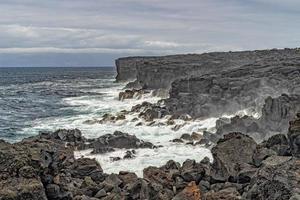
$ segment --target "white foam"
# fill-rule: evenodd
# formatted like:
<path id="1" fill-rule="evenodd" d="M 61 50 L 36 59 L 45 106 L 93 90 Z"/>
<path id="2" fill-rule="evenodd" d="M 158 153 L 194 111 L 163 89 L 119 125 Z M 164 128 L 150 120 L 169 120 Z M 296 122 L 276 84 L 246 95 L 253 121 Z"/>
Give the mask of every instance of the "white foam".
<path id="1" fill-rule="evenodd" d="M 163 147 L 156 149 L 140 149 L 136 150 L 137 154 L 135 159 L 123 160 L 112 162 L 110 157 L 118 156 L 123 157 L 127 150 L 118 150 L 114 152 L 101 155 L 90 155 L 90 151 L 75 152 L 76 157 L 84 156 L 98 159 L 105 172 L 110 173 L 117 173 L 121 170 L 136 172 L 140 177 L 144 168 L 148 166 L 160 166 L 172 159 L 181 163 L 187 159 L 194 159 L 199 162 L 206 156 L 212 159 L 210 150 L 200 146 L 193 146 L 189 145 L 173 143 L 169 141 L 178 138 L 184 133 L 201 132 L 205 129 L 214 129 L 217 118 L 212 118 L 204 120 L 198 120 L 185 122 L 181 120 L 175 120 L 177 124 L 187 123 L 177 131 L 172 130 L 174 126 L 158 125 L 161 123 L 166 123 L 167 118 L 157 120 L 155 124 L 151 126 L 144 125 L 140 126 L 135 125 L 140 122 L 147 123 L 140 119 L 135 122 L 130 121 L 139 114 L 126 115 L 126 120 L 118 121 L 117 123 L 95 124 L 89 124 L 83 123 L 87 120 L 98 119 L 105 113 L 115 113 L 125 109 L 128 110 L 133 106 L 144 101 L 152 102 L 153 103 L 158 101 L 159 97 L 153 97 L 149 94 L 144 95 L 139 99 L 127 99 L 123 101 L 118 101 L 118 95 L 124 85 L 115 84 L 115 87 L 96 89 L 92 91 L 104 94 L 100 96 L 89 96 L 65 98 L 64 102 L 72 106 L 77 111 L 83 114 L 66 117 L 41 119 L 34 121 L 34 127 L 26 131 L 53 130 L 61 128 L 71 129 L 76 128 L 80 129 L 85 137 L 90 138 L 96 138 L 103 135 L 112 133 L 117 130 L 135 135 L 140 139 L 151 142 L 155 145 L 162 145 Z"/>
<path id="2" fill-rule="evenodd" d="M 127 150 L 118 150 L 114 152 L 98 155 L 91 155 L 90 150 L 75 152 L 75 158 L 84 157 L 95 158 L 99 162 L 103 169 L 107 173 L 117 173 L 120 171 L 130 171 L 135 173 L 142 178 L 143 169 L 149 166 L 161 166 L 165 164 L 169 160 L 174 160 L 178 162 L 183 163 L 187 159 L 193 159 L 197 161 L 201 161 L 205 156 L 209 157 L 212 161 L 210 150 L 202 147 L 197 147 L 181 144 L 175 144 L 171 145 L 167 145 L 161 148 L 153 149 L 136 149 L 136 158 L 117 161 L 111 161 L 110 157 L 122 157 Z"/>

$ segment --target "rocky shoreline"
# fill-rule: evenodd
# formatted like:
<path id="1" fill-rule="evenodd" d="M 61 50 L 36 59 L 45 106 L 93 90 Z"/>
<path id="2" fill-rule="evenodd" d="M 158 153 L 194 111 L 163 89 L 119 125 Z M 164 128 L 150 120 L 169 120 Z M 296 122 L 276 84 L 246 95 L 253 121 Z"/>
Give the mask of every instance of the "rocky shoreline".
<path id="1" fill-rule="evenodd" d="M 4 200 L 13 199 L 30 199 L 34 200 L 51 199 L 89 199 L 93 200 L 100 199 L 162 199 L 185 200 L 208 199 L 299 199 L 300 189 L 300 147 L 299 143 L 300 135 L 300 113 L 297 118 L 291 122 L 287 136 L 283 134 L 274 135 L 266 141 L 258 144 L 250 137 L 238 132 L 229 133 L 219 140 L 212 150 L 214 160 L 211 164 L 207 157 L 198 163 L 193 160 L 186 160 L 182 165 L 172 160 L 168 161 L 164 166 L 144 168 L 142 179 L 133 173 L 123 171 L 118 174 L 106 174 L 94 159 L 84 158 L 75 159 L 73 151 L 81 146 L 87 141 L 78 130 L 61 130 L 51 133 L 44 133 L 34 137 L 26 139 L 19 143 L 11 144 L 1 141 L 0 150 L 0 199 Z M 98 138 L 97 142 L 104 138 L 111 137 L 110 141 L 101 149 L 127 148 L 154 147 L 150 144 L 145 144 L 133 136 L 121 133 L 116 133 L 112 135 Z M 134 146 L 138 143 L 142 146 Z"/>
<path id="2" fill-rule="evenodd" d="M 213 117 L 218 118 L 214 131 L 204 129 L 197 132 L 185 133 L 169 142 L 210 148 L 214 160 L 206 158 L 199 162 L 189 159 L 182 163 L 176 162 L 176 157 L 160 167 L 148 166 L 143 171 L 143 176 L 139 177 L 129 169 L 118 173 L 107 174 L 96 160 L 84 157 L 75 158 L 74 151 L 89 150 L 91 155 L 101 155 L 121 149 L 126 149 L 125 153 L 111 158 L 111 162 L 135 158 L 137 149 L 157 149 L 162 147 L 140 139 L 134 135 L 118 131 L 95 138 L 85 138 L 79 129 L 64 129 L 40 134 L 13 144 L 0 140 L 0 200 L 41 200 L 45 199 L 62 200 L 74 199 L 79 200 L 132 200 L 218 200 L 224 199 L 293 200 L 300 199 L 300 53 L 299 49 L 274 50 L 180 55 L 157 57 L 135 57 L 121 58 L 116 61 L 118 82 L 130 81 L 117 98 L 121 101 L 134 98 L 141 99 L 146 93 L 165 98 L 155 103 L 144 102 L 115 114 L 107 113 L 99 119 L 88 119 L 83 123 L 92 124 L 118 123 L 127 119 L 129 114 L 137 117 L 130 119 L 137 128 L 142 125 L 151 126 L 169 126 L 174 132 L 191 123 L 197 123 L 197 119 Z M 236 114 L 241 110 L 246 112 L 242 115 Z"/>

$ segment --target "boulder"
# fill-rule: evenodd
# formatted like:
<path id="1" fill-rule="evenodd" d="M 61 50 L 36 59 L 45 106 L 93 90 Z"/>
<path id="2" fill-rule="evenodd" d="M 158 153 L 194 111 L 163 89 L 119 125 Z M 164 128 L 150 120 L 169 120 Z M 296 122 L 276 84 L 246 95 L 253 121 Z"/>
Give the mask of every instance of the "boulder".
<path id="1" fill-rule="evenodd" d="M 291 157 L 285 156 L 271 156 L 266 159 L 263 163 L 261 168 L 259 169 L 249 187 L 249 191 L 243 195 L 244 198 L 249 199 L 263 199 L 270 200 L 277 199 L 279 200 L 290 199 L 291 197 L 300 193 L 300 184 L 299 186 L 300 179 L 299 175 L 300 171 L 300 164 L 299 159 Z"/>
<path id="2" fill-rule="evenodd" d="M 295 156 L 299 158 L 300 156 L 300 113 L 298 113 L 297 116 L 297 118 L 293 121 L 290 122 L 290 127 L 288 133 L 289 142 L 291 150 L 291 153 Z"/>
<path id="3" fill-rule="evenodd" d="M 122 149 L 127 149 L 148 148 L 152 148 L 156 147 L 151 143 L 149 142 L 145 142 L 137 138 L 136 136 L 125 133 L 118 131 L 116 131 L 112 134 L 108 134 L 100 137 L 96 139 L 92 142 L 93 149 L 92 153 L 95 154 L 100 153 L 104 153 L 114 151 L 115 148 Z"/>
<path id="4" fill-rule="evenodd" d="M 218 141 L 217 145 L 212 149 L 212 153 L 214 158 L 214 161 L 212 165 L 213 169 L 214 177 L 216 180 L 220 180 L 225 181 L 230 177 L 237 177 L 239 170 L 239 165 L 244 163 L 249 164 L 253 162 L 252 158 L 257 146 L 256 142 L 250 137 L 239 133 L 231 133 L 224 136 L 224 138 Z"/>
<path id="5" fill-rule="evenodd" d="M 173 198 L 171 199 L 174 200 L 200 200 L 201 198 L 201 192 L 199 188 L 195 182 L 190 182 L 184 189 Z"/>
<path id="6" fill-rule="evenodd" d="M 204 198 L 202 199 L 209 200 L 241 200 L 242 198 L 238 191 L 237 191 L 235 187 L 231 187 L 229 188 L 224 189 L 217 191 L 213 191 L 213 190 L 208 192 L 204 194 Z"/>

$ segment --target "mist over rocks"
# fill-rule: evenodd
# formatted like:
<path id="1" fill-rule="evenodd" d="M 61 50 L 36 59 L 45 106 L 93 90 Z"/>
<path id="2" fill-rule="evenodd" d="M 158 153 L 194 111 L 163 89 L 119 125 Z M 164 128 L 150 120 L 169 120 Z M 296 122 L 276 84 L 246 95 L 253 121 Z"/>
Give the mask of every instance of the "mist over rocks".
<path id="1" fill-rule="evenodd" d="M 228 119 L 219 119 L 216 123 L 216 128 L 217 130 L 215 135 L 220 138 L 225 134 L 232 132 L 241 132 L 245 134 L 249 135 L 256 139 L 256 141 L 261 141 L 272 136 L 273 135 L 281 133 L 287 133 L 289 126 L 289 122 L 293 119 L 297 112 L 300 112 L 300 95 L 288 95 L 284 94 L 276 98 L 267 97 L 261 111 L 261 115 L 258 119 L 251 116 L 244 116 L 242 117 L 238 116 Z"/>

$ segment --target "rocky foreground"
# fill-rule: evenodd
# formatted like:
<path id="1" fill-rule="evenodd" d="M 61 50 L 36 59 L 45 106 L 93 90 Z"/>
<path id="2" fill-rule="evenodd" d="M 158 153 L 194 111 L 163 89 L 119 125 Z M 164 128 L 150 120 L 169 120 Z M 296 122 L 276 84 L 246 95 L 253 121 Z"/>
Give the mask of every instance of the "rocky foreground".
<path id="1" fill-rule="evenodd" d="M 211 164 L 207 158 L 198 163 L 193 160 L 186 160 L 182 165 L 172 160 L 168 161 L 164 166 L 144 168 L 142 179 L 133 173 L 124 171 L 117 174 L 106 174 L 94 159 L 84 158 L 75 159 L 73 150 L 89 142 L 81 134 L 79 130 L 60 130 L 53 133 L 44 133 L 15 144 L 10 144 L 0 140 L 0 200 L 26 199 L 35 200 L 52 199 L 56 200 L 63 199 L 94 200 L 98 199 L 113 200 L 131 199 L 176 200 L 205 200 L 224 199 L 233 200 L 237 199 L 284 200 L 295 200 L 300 198 L 300 113 L 298 118 L 290 122 L 289 133 L 275 135 L 260 144 L 256 143 L 252 138 L 241 133 L 235 132 L 226 135 L 218 141 L 212 152 L 214 160 Z M 122 148 L 137 148 L 144 143 L 133 136 L 121 133 L 116 133 L 93 140 L 98 142 L 96 146 L 107 149 Z M 100 145 L 102 138 L 106 138 L 107 143 Z M 153 148 L 149 143 L 148 147 Z"/>

